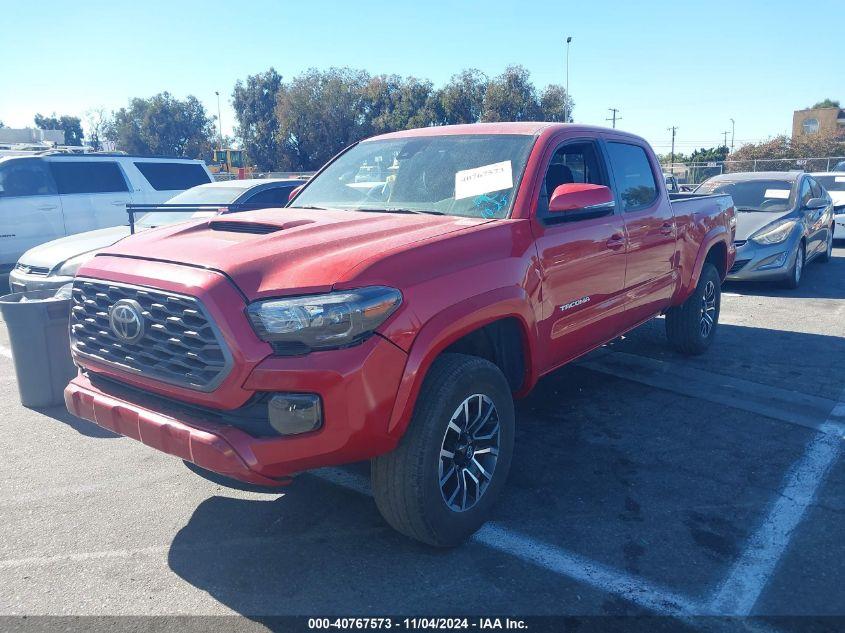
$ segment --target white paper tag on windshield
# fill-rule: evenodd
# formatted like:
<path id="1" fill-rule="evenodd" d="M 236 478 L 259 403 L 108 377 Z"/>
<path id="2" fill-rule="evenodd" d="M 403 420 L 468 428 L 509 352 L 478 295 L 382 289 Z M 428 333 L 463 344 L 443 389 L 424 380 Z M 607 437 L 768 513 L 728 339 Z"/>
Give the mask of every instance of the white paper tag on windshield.
<path id="1" fill-rule="evenodd" d="M 487 165 L 472 169 L 459 171 L 455 175 L 455 196 L 456 200 L 478 195 L 513 188 L 513 179 L 511 161 L 504 161 L 498 163 Z"/>
<path id="2" fill-rule="evenodd" d="M 781 199 L 788 199 L 790 195 L 790 190 L 772 189 L 766 189 L 764 198 Z"/>
<path id="3" fill-rule="evenodd" d="M 840 183 L 845 183 L 845 176 L 836 176 L 835 178 L 835 182 Z"/>

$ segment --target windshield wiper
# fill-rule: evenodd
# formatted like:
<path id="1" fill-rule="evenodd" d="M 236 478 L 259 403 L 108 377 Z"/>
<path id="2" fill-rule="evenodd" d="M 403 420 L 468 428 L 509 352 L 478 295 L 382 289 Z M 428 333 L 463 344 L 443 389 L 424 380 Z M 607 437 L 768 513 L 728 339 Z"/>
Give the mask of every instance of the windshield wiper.
<path id="1" fill-rule="evenodd" d="M 442 211 L 432 210 L 424 210 L 396 207 L 376 208 L 353 208 L 349 210 L 368 212 L 402 213 L 407 214 L 422 214 L 445 215 Z"/>

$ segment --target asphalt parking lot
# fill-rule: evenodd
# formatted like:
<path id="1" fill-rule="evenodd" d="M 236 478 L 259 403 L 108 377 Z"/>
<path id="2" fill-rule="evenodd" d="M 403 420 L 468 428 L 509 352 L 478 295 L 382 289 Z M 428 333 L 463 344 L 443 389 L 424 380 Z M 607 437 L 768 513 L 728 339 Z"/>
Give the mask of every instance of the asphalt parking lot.
<path id="1" fill-rule="evenodd" d="M 532 395 L 517 404 L 518 432 L 510 479 L 493 521 L 462 548 L 439 552 L 410 541 L 385 526 L 369 494 L 366 464 L 300 476 L 287 490 L 234 489 L 213 478 L 200 476 L 178 460 L 74 418 L 61 409 L 29 410 L 19 406 L 5 328 L 0 339 L 0 479 L 0 615 L 292 614 L 429 615 L 504 613 L 516 615 L 845 615 L 845 531 L 845 469 L 841 455 L 845 407 L 845 248 L 839 247 L 831 264 L 810 264 L 801 289 L 727 285 L 718 337 L 708 354 L 691 360 L 671 352 L 664 338 L 662 320 L 656 320 L 544 379 Z"/>

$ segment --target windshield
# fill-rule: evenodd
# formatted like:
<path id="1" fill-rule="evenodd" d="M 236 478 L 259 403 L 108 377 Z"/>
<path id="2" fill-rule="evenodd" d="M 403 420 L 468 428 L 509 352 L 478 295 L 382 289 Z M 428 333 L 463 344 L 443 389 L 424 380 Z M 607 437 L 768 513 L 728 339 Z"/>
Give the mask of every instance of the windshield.
<path id="1" fill-rule="evenodd" d="M 297 198 L 293 206 L 375 211 L 420 212 L 483 218 L 507 218 L 510 212 L 514 196 L 534 140 L 534 136 L 518 135 L 480 135 L 450 135 L 365 141 L 346 152 L 312 180 Z"/>
<path id="2" fill-rule="evenodd" d="M 708 194 L 728 194 L 732 196 L 737 211 L 782 212 L 793 208 L 794 204 L 793 182 L 782 180 L 756 180 L 742 181 L 710 180 L 705 182 L 697 189 L 695 193 Z"/>
<path id="3" fill-rule="evenodd" d="M 841 176 L 814 176 L 817 181 L 829 192 L 845 192 L 845 173 Z"/>
<path id="4" fill-rule="evenodd" d="M 177 204 L 181 205 L 200 204 L 232 204 L 244 193 L 244 189 L 236 187 L 209 187 L 197 186 L 178 194 L 167 201 L 164 205 Z M 193 211 L 189 210 L 179 211 L 173 211 L 146 213 L 135 222 L 139 226 L 148 227 L 160 226 L 193 219 L 211 217 L 217 214 L 217 211 Z"/>

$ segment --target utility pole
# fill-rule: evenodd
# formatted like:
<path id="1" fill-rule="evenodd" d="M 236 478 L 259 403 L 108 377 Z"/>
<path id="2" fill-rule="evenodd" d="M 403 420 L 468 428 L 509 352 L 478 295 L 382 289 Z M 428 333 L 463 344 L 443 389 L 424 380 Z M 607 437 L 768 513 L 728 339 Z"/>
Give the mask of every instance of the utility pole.
<path id="1" fill-rule="evenodd" d="M 672 134 L 671 139 L 671 145 L 670 166 L 671 171 L 671 167 L 674 163 L 675 145 L 675 141 L 677 126 L 673 126 L 666 129 L 671 131 Z"/>
<path id="2" fill-rule="evenodd" d="M 612 121 L 612 126 L 615 130 L 617 119 L 621 121 L 621 117 L 617 117 L 617 113 L 619 112 L 619 109 L 615 108 L 608 108 L 608 109 L 612 114 L 612 118 L 608 118 L 605 120 Z"/>
<path id="3" fill-rule="evenodd" d="M 219 91 L 215 91 L 215 95 L 217 96 L 218 114 L 219 138 L 219 149 L 222 150 L 223 148 L 222 119 L 221 114 L 219 94 Z"/>
<path id="4" fill-rule="evenodd" d="M 565 87 L 566 97 L 564 105 L 564 122 L 568 123 L 570 118 L 569 107 L 570 96 L 569 89 L 569 54 L 572 37 L 568 36 L 566 39 L 566 53 L 565 76 Z"/>
<path id="5" fill-rule="evenodd" d="M 732 125 L 731 134 L 731 142 L 730 149 L 732 153 L 734 151 L 735 131 L 735 121 L 732 117 L 730 120 Z"/>
<path id="6" fill-rule="evenodd" d="M 723 134 L 723 143 L 722 147 L 727 147 L 727 136 L 729 133 L 729 131 L 724 131 Z"/>

